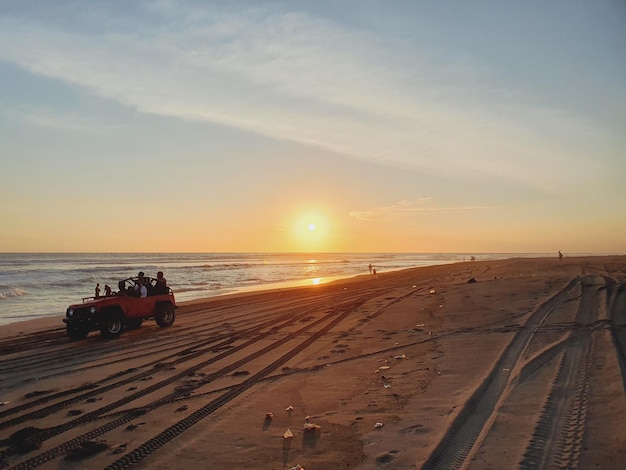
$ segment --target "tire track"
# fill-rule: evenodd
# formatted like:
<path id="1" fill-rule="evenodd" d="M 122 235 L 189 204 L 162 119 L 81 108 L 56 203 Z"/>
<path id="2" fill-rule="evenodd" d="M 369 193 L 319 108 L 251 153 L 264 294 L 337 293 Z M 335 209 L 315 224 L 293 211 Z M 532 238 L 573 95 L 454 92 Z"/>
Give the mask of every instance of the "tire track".
<path id="1" fill-rule="evenodd" d="M 571 333 L 561 357 L 556 376 L 520 466 L 521 470 L 558 468 L 577 469 L 584 431 L 587 411 L 590 369 L 593 352 L 593 337 L 591 331 L 577 330 Z M 590 324 L 595 320 L 598 310 L 598 290 L 591 286 L 583 285 L 583 293 L 576 320 L 576 324 Z"/>
<path id="2" fill-rule="evenodd" d="M 103 435 L 116 428 L 193 390 L 209 383 L 219 377 L 234 370 L 251 361 L 273 351 L 287 342 L 293 340 L 311 328 L 330 321 L 327 325 L 271 364 L 239 386 L 234 388 L 204 407 L 200 419 L 197 411 L 181 422 L 185 423 L 181 425 L 183 429 L 198 422 L 208 412 L 206 416 L 225 404 L 259 381 L 262 377 L 268 374 L 303 350 L 333 327 L 343 321 L 350 311 L 339 314 L 332 312 L 261 349 L 221 369 L 194 386 L 181 391 L 176 391 L 163 398 L 157 400 L 129 414 L 53 448 L 48 451 L 20 463 L 10 468 L 24 470 L 38 467 L 44 463 L 64 454 L 84 442 Z M 197 371 L 208 364 L 202 363 L 184 371 L 147 389 L 127 397 L 73 421 L 45 431 L 36 439 L 46 440 L 72 428 L 80 422 L 90 421 L 121 406 L 178 380 L 183 377 L 188 376 L 191 371 Z M 153 442 L 148 448 L 137 451 L 138 455 L 146 455 L 152 452 Z M 161 446 L 166 441 L 161 436 L 158 440 Z M 228 352 L 223 354 L 224 357 L 232 353 Z M 167 430 L 168 436 L 173 432 Z"/>
<path id="3" fill-rule="evenodd" d="M 564 288 L 543 304 L 531 315 L 506 348 L 487 377 L 470 398 L 455 419 L 447 432 L 421 468 L 430 470 L 439 469 L 451 470 L 461 468 L 469 455 L 485 425 L 493 414 L 497 404 L 509 384 L 510 378 L 510 371 L 514 369 L 528 345 L 536 328 L 543 323 L 548 315 L 565 300 L 570 291 L 579 283 L 580 279 L 573 279 Z"/>
<path id="4" fill-rule="evenodd" d="M 165 375 L 173 366 L 200 359 L 200 362 L 175 373 L 173 378 L 167 378 L 115 402 L 53 427 L 40 430 L 29 439 L 35 446 L 44 444 L 54 437 L 63 435 L 72 429 L 117 415 L 117 418 L 78 437 L 65 441 L 44 453 L 21 462 L 17 459 L 16 468 L 35 468 L 75 448 L 80 444 L 119 427 L 150 412 L 150 406 L 155 408 L 188 396 L 189 392 L 201 387 L 251 361 L 283 346 L 288 341 L 296 341 L 299 333 L 310 336 L 309 330 L 320 321 L 328 321 L 339 317 L 343 319 L 366 303 L 376 304 L 376 299 L 389 299 L 390 293 L 400 292 L 402 299 L 416 294 L 415 288 L 391 286 L 377 281 L 364 289 L 336 288 L 303 299 L 301 294 L 285 295 L 283 312 L 277 313 L 275 301 L 267 302 L 268 308 L 261 305 L 255 314 L 236 314 L 240 306 L 231 301 L 228 308 L 222 309 L 222 314 L 228 316 L 228 322 L 223 317 L 199 324 L 193 320 L 206 318 L 208 312 L 204 310 L 185 318 L 191 326 L 183 328 L 195 334 L 184 336 L 184 341 L 168 341 L 168 335 L 146 336 L 134 332 L 128 335 L 128 342 L 103 342 L 99 344 L 95 338 L 88 345 L 95 345 L 104 358 L 114 356 L 125 344 L 148 351 L 138 358 L 151 356 L 151 360 L 116 374 L 99 382 L 43 396 L 29 402 L 2 411 L 1 418 L 7 418 L 0 426 L 5 429 L 47 416 L 77 403 L 105 395 L 107 391 L 147 378 L 157 372 Z M 148 407 L 142 406 L 130 411 L 121 407 L 157 391 L 163 390 L 220 360 L 225 360 L 260 341 L 269 339 L 273 335 L 283 336 L 260 351 L 247 356 L 247 362 L 238 361 L 226 366 L 182 391 L 175 390 L 167 395 L 154 401 Z M 44 354 L 55 351 L 57 357 L 66 357 L 69 343 L 63 332 L 57 332 L 59 343 L 46 343 L 47 353 L 40 353 L 41 349 L 33 350 L 34 365 L 20 357 L 20 366 L 45 368 Z M 255 379 L 256 383 L 275 372 L 276 368 L 293 356 L 283 356 L 283 362 L 276 362 L 271 370 L 265 370 L 265 375 L 256 375 L 224 394 L 241 393 L 252 386 L 250 380 Z M 7 458 L 15 456 L 15 448 L 10 446 L 0 452 L 0 466 L 8 464 Z M 149 343 L 158 344 L 162 343 L 156 358 L 148 352 Z M 378 316 L 391 302 L 386 302 L 387 306 L 376 310 L 372 316 Z M 301 323 L 296 332 L 290 332 L 297 321 Z M 314 343 L 309 339 L 304 341 L 305 348 Z M 222 337 L 216 338 L 212 333 L 222 331 Z M 250 300 L 246 298 L 243 303 L 248 309 Z M 80 353 L 73 346 L 70 353 Z M 237 317 L 241 320 L 241 326 L 236 325 Z M 206 338 L 198 342 L 200 334 Z M 391 297 L 394 303 L 398 301 L 397 297 Z M 166 355 L 162 356 L 163 349 L 167 349 Z M 80 368 L 68 373 L 78 373 Z M 201 360 L 208 353 L 211 357 Z M 18 342 L 12 346 L 23 345 Z M 58 443 L 62 438 L 53 440 Z"/>

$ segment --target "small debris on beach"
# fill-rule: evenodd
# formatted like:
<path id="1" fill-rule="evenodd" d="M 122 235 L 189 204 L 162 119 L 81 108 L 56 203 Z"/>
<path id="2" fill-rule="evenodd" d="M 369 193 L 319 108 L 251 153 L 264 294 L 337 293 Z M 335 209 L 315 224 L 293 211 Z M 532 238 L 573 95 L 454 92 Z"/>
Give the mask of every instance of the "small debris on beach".
<path id="1" fill-rule="evenodd" d="M 306 416 L 305 418 L 304 429 L 305 432 L 315 431 L 316 430 L 321 429 L 321 426 L 310 422 L 311 417 L 310 416 Z"/>
<path id="2" fill-rule="evenodd" d="M 183 405 L 181 406 L 174 411 L 179 412 L 180 412 L 184 411 L 188 409 L 188 405 Z"/>
<path id="3" fill-rule="evenodd" d="M 286 411 L 290 412 L 294 410 L 294 407 L 290 405 L 286 408 Z"/>
<path id="4" fill-rule="evenodd" d="M 383 427 L 384 425 L 383 423 L 379 422 L 377 422 L 374 427 L 374 429 L 379 429 Z"/>
<path id="5" fill-rule="evenodd" d="M 269 420 L 273 419 L 273 414 L 272 412 L 267 412 L 269 413 L 266 413 L 265 417 L 268 421 Z"/>
<path id="6" fill-rule="evenodd" d="M 284 439 L 292 439 L 294 436 L 291 430 L 290 429 L 286 429 L 288 430 L 283 434 Z"/>
<path id="7" fill-rule="evenodd" d="M 141 422 L 136 424 L 132 424 L 128 425 L 125 429 L 128 431 L 131 431 L 137 428 L 142 425 L 146 424 L 145 422 Z"/>
<path id="8" fill-rule="evenodd" d="M 434 289 L 430 289 L 429 293 L 431 294 L 435 294 L 436 292 L 436 290 Z"/>
<path id="9" fill-rule="evenodd" d="M 119 454 L 125 452 L 127 447 L 127 443 L 123 443 L 125 444 L 121 444 L 115 447 L 112 453 L 113 454 Z"/>

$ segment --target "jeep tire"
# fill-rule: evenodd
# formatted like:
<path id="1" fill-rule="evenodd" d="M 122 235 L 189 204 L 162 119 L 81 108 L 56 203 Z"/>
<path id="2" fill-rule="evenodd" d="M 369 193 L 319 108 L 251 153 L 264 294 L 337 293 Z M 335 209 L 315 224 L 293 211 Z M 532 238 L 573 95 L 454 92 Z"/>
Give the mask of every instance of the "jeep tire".
<path id="1" fill-rule="evenodd" d="M 67 335 L 73 340 L 81 340 L 87 337 L 89 333 L 89 329 L 85 326 L 80 324 L 76 324 L 66 323 L 66 329 Z"/>
<path id="2" fill-rule="evenodd" d="M 102 324 L 100 329 L 102 336 L 108 339 L 113 339 L 119 337 L 123 330 L 124 326 L 122 315 L 118 313 L 111 313 L 106 316 Z"/>
<path id="3" fill-rule="evenodd" d="M 172 305 L 168 303 L 165 303 L 158 306 L 155 316 L 156 323 L 161 327 L 166 327 L 171 326 L 174 322 L 175 318 L 175 314 L 174 309 Z"/>

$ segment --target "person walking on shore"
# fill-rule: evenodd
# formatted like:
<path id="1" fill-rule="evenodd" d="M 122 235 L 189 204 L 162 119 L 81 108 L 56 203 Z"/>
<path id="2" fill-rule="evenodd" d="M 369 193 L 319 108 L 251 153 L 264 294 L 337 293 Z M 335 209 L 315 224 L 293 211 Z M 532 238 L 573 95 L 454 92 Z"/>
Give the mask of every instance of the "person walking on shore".
<path id="1" fill-rule="evenodd" d="M 559 261 L 560 260 L 562 260 L 563 256 L 562 252 L 559 249 L 558 254 Z"/>

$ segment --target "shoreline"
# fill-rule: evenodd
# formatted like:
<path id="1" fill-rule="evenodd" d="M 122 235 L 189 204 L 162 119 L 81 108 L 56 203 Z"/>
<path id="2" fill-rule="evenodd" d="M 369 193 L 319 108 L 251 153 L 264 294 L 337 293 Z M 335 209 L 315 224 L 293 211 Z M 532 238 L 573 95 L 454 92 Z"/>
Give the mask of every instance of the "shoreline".
<path id="1" fill-rule="evenodd" d="M 375 276 L 369 273 L 362 273 L 353 275 L 328 277 L 322 277 L 320 282 L 316 284 L 312 278 L 240 287 L 231 289 L 231 291 L 187 300 L 179 300 L 175 291 L 176 302 L 179 307 L 209 303 L 216 299 L 260 294 L 293 289 L 310 288 L 336 283 L 349 283 Z M 378 272 L 376 276 L 381 276 L 401 272 L 441 266 L 447 266 L 459 264 L 496 261 L 551 259 L 549 255 L 537 257 L 516 257 L 488 260 L 467 260 L 448 262 L 423 266 L 406 267 Z M 4 337 L 5 330 L 9 331 L 9 334 L 13 334 L 13 328 L 8 328 L 15 325 L 24 324 L 33 325 L 38 322 L 50 325 L 55 321 L 61 322 L 64 317 L 64 312 L 54 315 L 43 315 L 39 317 L 12 322 L 0 325 L 0 338 Z M 567 255 L 564 259 L 575 260 L 581 258 L 621 257 L 626 255 L 584 255 Z"/>
<path id="2" fill-rule="evenodd" d="M 12 268 L 0 276 L 0 326 L 39 318 L 46 318 L 64 314 L 66 308 L 92 292 L 96 282 L 113 284 L 129 275 L 128 266 L 136 266 L 144 271 L 165 270 L 179 302 L 184 302 L 242 292 L 257 291 L 328 282 L 360 275 L 367 275 L 367 264 L 371 262 L 379 273 L 419 267 L 470 261 L 471 256 L 459 253 L 403 254 L 375 253 L 371 254 L 343 253 L 336 255 L 321 254 L 315 259 L 300 255 L 279 254 L 275 258 L 243 253 L 234 258 L 232 254 L 175 254 L 138 254 L 131 257 L 112 255 L 76 255 L 65 259 L 59 255 L 10 257 L 5 260 Z M 487 261 L 499 259 L 545 257 L 552 256 L 547 254 L 515 253 L 511 254 L 489 253 L 476 255 L 478 261 Z M 287 281 L 267 282 L 282 278 L 292 279 Z"/>

